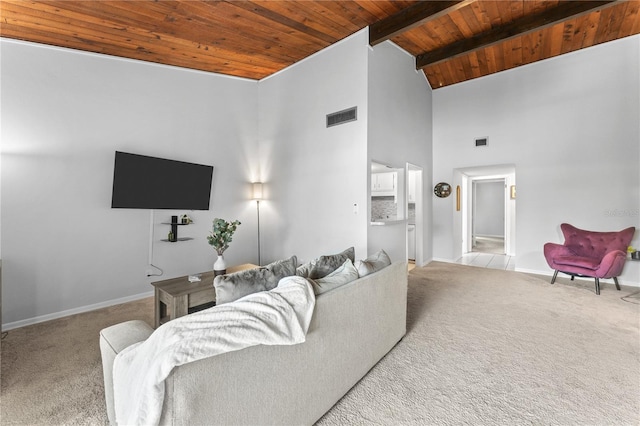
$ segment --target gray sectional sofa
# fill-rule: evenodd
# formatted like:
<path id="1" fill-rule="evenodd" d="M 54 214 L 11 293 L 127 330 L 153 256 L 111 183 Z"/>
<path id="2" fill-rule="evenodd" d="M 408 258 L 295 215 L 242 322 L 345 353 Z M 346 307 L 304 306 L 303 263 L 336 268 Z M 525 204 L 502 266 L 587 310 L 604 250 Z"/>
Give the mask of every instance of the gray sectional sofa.
<path id="1" fill-rule="evenodd" d="M 194 425 L 199 424 L 244 425 L 311 425 L 325 413 L 379 361 L 406 334 L 407 279 L 407 262 L 396 262 L 380 270 L 318 295 L 305 343 L 291 346 L 255 346 L 211 357 L 175 368 L 167 380 L 162 414 L 160 423 L 172 425 Z M 117 353 L 132 344 L 146 339 L 154 330 L 145 323 L 140 321 L 130 321 L 104 329 L 99 336 L 103 362 L 107 408 L 110 422 L 115 425 L 112 374 L 113 362 Z"/>

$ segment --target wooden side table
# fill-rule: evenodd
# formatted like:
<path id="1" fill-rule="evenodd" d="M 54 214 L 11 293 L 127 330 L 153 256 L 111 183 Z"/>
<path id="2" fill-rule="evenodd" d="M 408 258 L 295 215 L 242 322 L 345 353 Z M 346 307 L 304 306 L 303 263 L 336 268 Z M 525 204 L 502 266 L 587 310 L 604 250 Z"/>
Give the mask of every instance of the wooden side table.
<path id="1" fill-rule="evenodd" d="M 213 284 L 214 274 L 213 270 L 199 274 L 201 281 L 191 283 L 186 276 L 154 282 L 150 283 L 155 287 L 155 299 L 154 303 L 155 319 L 155 328 L 171 320 L 215 305 L 215 290 Z M 226 273 L 231 273 L 259 267 L 253 264 L 243 264 L 237 266 L 229 267 Z"/>

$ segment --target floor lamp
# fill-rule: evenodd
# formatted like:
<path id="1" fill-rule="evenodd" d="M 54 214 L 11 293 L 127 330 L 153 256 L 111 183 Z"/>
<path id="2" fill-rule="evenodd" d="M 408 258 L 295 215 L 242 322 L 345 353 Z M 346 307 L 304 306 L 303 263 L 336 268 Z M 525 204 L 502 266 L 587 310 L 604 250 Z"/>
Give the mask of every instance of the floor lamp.
<path id="1" fill-rule="evenodd" d="M 252 199 L 256 200 L 257 210 L 257 234 L 258 240 L 257 238 L 258 244 L 258 265 L 261 266 L 261 258 L 260 235 L 260 210 L 259 208 L 260 200 L 263 199 L 263 184 L 260 182 L 254 182 L 253 185 L 253 194 Z"/>

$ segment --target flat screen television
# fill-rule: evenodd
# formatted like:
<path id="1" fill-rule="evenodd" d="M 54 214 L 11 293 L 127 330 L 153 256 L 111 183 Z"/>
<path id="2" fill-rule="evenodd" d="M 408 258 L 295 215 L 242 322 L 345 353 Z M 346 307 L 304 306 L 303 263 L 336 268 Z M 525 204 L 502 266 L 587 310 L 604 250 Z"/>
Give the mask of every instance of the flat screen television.
<path id="1" fill-rule="evenodd" d="M 190 163 L 116 151 L 115 155 L 112 200 L 111 208 L 209 210 L 213 170 L 213 166 Z"/>

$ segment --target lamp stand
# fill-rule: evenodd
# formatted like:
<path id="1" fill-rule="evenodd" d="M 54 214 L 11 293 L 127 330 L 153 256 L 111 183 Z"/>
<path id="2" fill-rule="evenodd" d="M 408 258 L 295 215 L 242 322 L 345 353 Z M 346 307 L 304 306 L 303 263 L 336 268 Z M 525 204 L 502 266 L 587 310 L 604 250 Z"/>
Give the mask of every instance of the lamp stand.
<path id="1" fill-rule="evenodd" d="M 260 230 L 260 210 L 259 208 L 260 200 L 256 200 L 257 204 L 257 232 L 258 240 L 257 238 L 258 244 L 258 266 L 261 266 L 261 259 Z"/>

